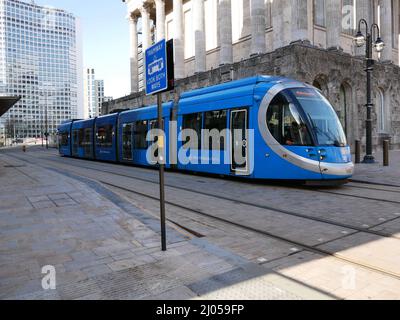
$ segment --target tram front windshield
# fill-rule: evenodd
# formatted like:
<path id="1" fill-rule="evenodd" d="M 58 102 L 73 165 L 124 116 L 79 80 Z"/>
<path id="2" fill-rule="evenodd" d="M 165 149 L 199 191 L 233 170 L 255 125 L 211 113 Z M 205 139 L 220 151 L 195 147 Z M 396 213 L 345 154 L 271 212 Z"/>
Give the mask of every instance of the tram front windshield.
<path id="1" fill-rule="evenodd" d="M 324 97 L 317 91 L 313 89 L 303 88 L 289 90 L 293 93 L 293 94 L 303 109 L 313 129 L 318 140 L 318 144 L 322 146 L 335 146 L 342 147 L 347 145 L 346 137 L 343 128 L 337 115 L 333 108 L 325 97 Z"/>

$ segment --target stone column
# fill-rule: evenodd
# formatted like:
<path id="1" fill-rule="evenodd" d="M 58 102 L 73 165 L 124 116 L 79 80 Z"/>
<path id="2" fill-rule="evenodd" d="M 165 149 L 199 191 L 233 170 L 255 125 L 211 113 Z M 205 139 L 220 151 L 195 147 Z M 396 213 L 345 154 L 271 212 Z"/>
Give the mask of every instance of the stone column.
<path id="1" fill-rule="evenodd" d="M 360 19 L 364 19 L 367 21 L 369 28 L 370 28 L 373 18 L 372 1 L 357 1 L 356 10 L 356 33 L 358 30 L 358 23 Z M 365 46 L 361 47 L 358 47 L 354 45 L 355 46 L 355 50 L 354 51 L 356 56 L 365 56 L 366 50 Z M 362 33 L 365 35 L 366 31 L 365 27 L 366 26 L 362 25 L 361 28 Z"/>
<path id="2" fill-rule="evenodd" d="M 195 73 L 204 72 L 206 69 L 206 47 L 205 28 L 204 5 L 204 0 L 193 0 L 193 20 L 195 36 Z"/>
<path id="3" fill-rule="evenodd" d="M 277 1 L 272 1 L 272 12 L 273 34 L 273 48 L 274 50 L 282 47 L 290 43 L 291 33 L 292 29 L 291 28 L 291 0 L 281 0 Z"/>
<path id="4" fill-rule="evenodd" d="M 137 25 L 138 17 L 136 16 L 132 16 L 132 14 L 129 18 L 130 28 L 131 50 L 130 67 L 131 65 L 131 93 L 137 92 L 138 90 L 138 40 Z"/>
<path id="5" fill-rule="evenodd" d="M 174 31 L 174 40 L 175 62 L 175 78 L 179 79 L 180 78 L 184 78 L 185 74 L 184 48 L 184 40 L 183 11 L 183 7 L 182 0 L 173 0 L 173 9 Z"/>
<path id="6" fill-rule="evenodd" d="M 251 55 L 257 55 L 255 54 L 265 53 L 266 49 L 266 35 L 265 31 L 266 27 L 265 6 L 265 0 L 251 0 L 251 32 L 252 36 Z"/>
<path id="7" fill-rule="evenodd" d="M 233 63 L 233 57 L 232 34 L 232 13 L 231 0 L 219 0 L 218 3 L 219 7 L 218 14 L 218 28 L 220 44 L 220 65 L 230 64 Z"/>
<path id="8" fill-rule="evenodd" d="M 309 35 L 308 28 L 308 16 L 309 18 L 308 9 L 308 5 L 307 0 L 292 0 L 291 6 L 292 8 L 291 18 L 292 22 L 291 24 L 292 28 L 291 33 L 291 42 L 301 41 L 308 40 L 309 42 L 308 33 Z"/>
<path id="9" fill-rule="evenodd" d="M 341 0 L 331 0 L 326 2 L 326 43 L 327 49 L 338 50 L 342 50 L 340 44 L 340 39 L 342 28 L 342 15 L 341 4 L 342 6 Z"/>
<path id="10" fill-rule="evenodd" d="M 149 9 L 147 5 L 144 5 L 139 9 L 141 14 L 142 20 L 142 42 L 143 54 L 146 49 L 150 47 L 152 43 L 151 39 L 150 20 L 150 14 Z"/>
<path id="11" fill-rule="evenodd" d="M 392 36 L 393 38 L 392 13 L 392 0 L 381 0 L 380 15 L 380 21 L 381 27 L 380 25 L 381 37 L 384 42 L 385 42 L 386 46 L 381 55 L 381 60 L 391 62 L 393 59 L 392 49 L 393 47 Z"/>
<path id="12" fill-rule="evenodd" d="M 159 41 L 163 39 L 165 39 L 165 1 L 163 0 L 155 0 L 156 8 L 156 37 L 157 41 Z"/>

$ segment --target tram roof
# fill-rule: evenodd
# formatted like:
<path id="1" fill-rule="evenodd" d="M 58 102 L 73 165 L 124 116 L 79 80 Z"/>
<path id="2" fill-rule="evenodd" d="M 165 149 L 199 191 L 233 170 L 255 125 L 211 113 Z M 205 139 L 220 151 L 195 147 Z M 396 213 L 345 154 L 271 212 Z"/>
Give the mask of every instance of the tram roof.
<path id="1" fill-rule="evenodd" d="M 255 85 L 261 82 L 273 82 L 282 81 L 286 80 L 289 81 L 289 79 L 281 77 L 273 76 L 265 76 L 259 75 L 253 77 L 232 81 L 225 83 L 212 86 L 199 89 L 191 90 L 193 91 L 186 92 L 181 95 L 181 99 L 184 99 L 193 97 L 212 93 L 225 90 L 229 90 L 241 87 Z"/>

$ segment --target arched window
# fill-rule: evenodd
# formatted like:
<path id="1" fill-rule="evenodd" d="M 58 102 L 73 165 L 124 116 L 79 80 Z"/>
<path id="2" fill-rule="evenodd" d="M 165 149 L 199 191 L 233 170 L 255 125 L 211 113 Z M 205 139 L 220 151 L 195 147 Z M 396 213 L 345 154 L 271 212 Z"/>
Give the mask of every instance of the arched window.
<path id="1" fill-rule="evenodd" d="M 378 128 L 380 132 L 385 132 L 386 130 L 386 116 L 385 103 L 383 91 L 380 89 L 378 89 L 377 94 L 377 101 L 378 121 Z"/>

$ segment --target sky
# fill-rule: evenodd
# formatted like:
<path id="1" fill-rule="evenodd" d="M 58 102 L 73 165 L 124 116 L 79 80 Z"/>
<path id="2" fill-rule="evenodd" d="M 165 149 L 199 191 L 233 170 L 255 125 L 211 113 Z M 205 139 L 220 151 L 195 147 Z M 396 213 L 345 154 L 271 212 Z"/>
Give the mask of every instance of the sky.
<path id="1" fill-rule="evenodd" d="M 35 3 L 39 5 L 46 5 L 62 9 L 72 13 L 81 20 L 81 27 L 83 47 L 83 67 L 95 68 L 96 78 L 105 81 L 105 95 L 117 98 L 126 95 L 130 93 L 130 55 L 129 26 L 127 18 L 126 20 L 127 10 L 126 5 L 120 0 L 36 0 Z"/>

